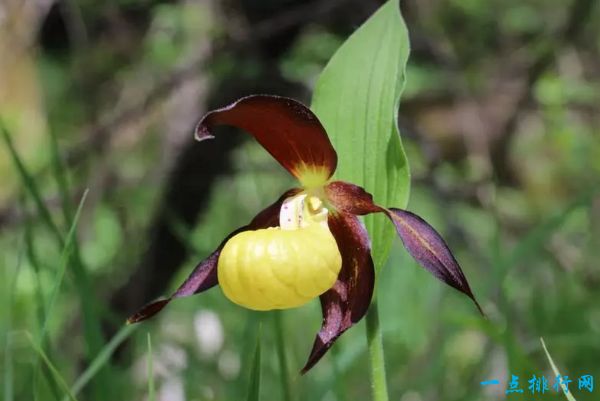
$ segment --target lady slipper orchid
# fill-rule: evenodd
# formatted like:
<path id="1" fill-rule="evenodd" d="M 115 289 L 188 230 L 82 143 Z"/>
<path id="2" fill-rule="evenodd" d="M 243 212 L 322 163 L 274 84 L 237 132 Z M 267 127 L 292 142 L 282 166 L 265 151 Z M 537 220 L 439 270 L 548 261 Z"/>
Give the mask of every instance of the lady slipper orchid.
<path id="1" fill-rule="evenodd" d="M 357 216 L 373 213 L 384 213 L 394 225 L 405 247 L 418 263 L 442 281 L 469 296 L 481 310 L 460 267 L 442 238 L 427 222 L 409 211 L 379 206 L 363 188 L 347 182 L 331 180 L 337 164 L 337 155 L 323 127 L 315 115 L 301 103 L 288 98 L 265 95 L 253 95 L 241 99 L 223 108 L 212 111 L 205 115 L 196 128 L 195 137 L 200 141 L 212 138 L 212 128 L 218 125 L 230 125 L 248 132 L 289 172 L 300 181 L 301 187 L 289 190 L 274 203 L 262 211 L 248 224 L 232 232 L 212 254 L 198 264 L 186 281 L 169 297 L 149 304 L 129 318 L 129 324 L 145 320 L 162 310 L 171 300 L 199 293 L 219 284 L 227 298 L 238 305 L 255 310 L 285 309 L 300 306 L 319 296 L 323 315 L 323 323 L 302 373 L 313 367 L 332 345 L 339 336 L 366 314 L 373 293 L 375 276 L 368 234 Z"/>

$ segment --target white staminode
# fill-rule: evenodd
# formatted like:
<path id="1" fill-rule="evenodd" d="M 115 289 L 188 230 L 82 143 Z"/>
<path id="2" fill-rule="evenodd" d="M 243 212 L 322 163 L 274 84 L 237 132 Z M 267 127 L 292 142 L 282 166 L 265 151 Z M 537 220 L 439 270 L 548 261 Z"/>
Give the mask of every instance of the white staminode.
<path id="1" fill-rule="evenodd" d="M 327 227 L 327 219 L 328 209 L 324 206 L 322 201 L 318 197 L 304 193 L 288 198 L 283 202 L 280 210 L 279 219 L 281 229 L 286 230 L 295 230 L 300 228 L 304 228 L 314 223 L 319 223 Z"/>

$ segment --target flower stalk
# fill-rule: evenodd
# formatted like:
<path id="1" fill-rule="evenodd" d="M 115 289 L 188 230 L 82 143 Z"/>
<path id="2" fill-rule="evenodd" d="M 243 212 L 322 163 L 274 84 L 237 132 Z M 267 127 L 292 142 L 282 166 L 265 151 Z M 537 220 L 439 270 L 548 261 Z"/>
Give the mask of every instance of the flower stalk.
<path id="1" fill-rule="evenodd" d="M 376 296 L 376 292 L 373 296 L 373 301 L 366 316 L 366 331 L 369 356 L 371 381 L 372 387 L 373 401 L 389 401 L 384 355 L 382 334 L 379 317 L 379 313 Z"/>

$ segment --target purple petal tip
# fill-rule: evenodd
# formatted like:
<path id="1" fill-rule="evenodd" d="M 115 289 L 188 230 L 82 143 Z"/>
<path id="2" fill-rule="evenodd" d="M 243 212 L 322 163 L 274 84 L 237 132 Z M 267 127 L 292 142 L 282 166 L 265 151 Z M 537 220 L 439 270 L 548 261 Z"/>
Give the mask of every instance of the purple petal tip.
<path id="1" fill-rule="evenodd" d="M 204 122 L 200 122 L 196 127 L 194 136 L 197 141 L 202 141 L 210 139 L 213 139 L 214 137 L 210 132 L 207 126 L 202 123 Z"/>
<path id="2" fill-rule="evenodd" d="M 171 300 L 170 298 L 165 298 L 167 299 L 162 299 L 149 304 L 145 306 L 140 310 L 127 319 L 127 325 L 132 324 L 140 322 L 149 318 L 153 316 L 162 310 Z"/>

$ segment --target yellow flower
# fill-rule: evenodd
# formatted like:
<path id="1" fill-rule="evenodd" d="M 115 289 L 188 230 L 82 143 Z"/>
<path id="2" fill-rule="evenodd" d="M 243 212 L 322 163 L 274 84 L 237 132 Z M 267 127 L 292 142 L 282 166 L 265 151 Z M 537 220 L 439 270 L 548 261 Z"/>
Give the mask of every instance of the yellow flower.
<path id="1" fill-rule="evenodd" d="M 320 296 L 323 314 L 323 325 L 315 339 L 311 353 L 302 371 L 306 372 L 323 356 L 339 336 L 365 315 L 371 300 L 375 279 L 368 234 L 356 216 L 380 212 L 389 217 L 408 252 L 425 268 L 439 279 L 470 297 L 481 310 L 458 263 L 439 234 L 421 218 L 406 210 L 382 207 L 374 203 L 371 196 L 363 188 L 347 182 L 331 180 L 337 164 L 337 155 L 317 117 L 305 106 L 294 100 L 277 96 L 253 95 L 241 99 L 226 107 L 206 113 L 196 128 L 196 139 L 201 140 L 213 138 L 211 132 L 215 125 L 231 125 L 247 131 L 289 172 L 298 179 L 301 187 L 289 190 L 274 203 L 262 211 L 248 224 L 231 233 L 212 254 L 198 264 L 186 281 L 170 297 L 148 304 L 128 319 L 129 323 L 139 322 L 156 314 L 173 299 L 200 293 L 218 284 L 231 301 L 244 307 L 256 310 L 286 309 L 300 306 Z"/>

